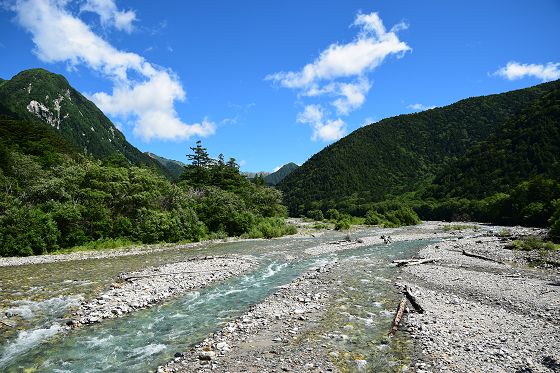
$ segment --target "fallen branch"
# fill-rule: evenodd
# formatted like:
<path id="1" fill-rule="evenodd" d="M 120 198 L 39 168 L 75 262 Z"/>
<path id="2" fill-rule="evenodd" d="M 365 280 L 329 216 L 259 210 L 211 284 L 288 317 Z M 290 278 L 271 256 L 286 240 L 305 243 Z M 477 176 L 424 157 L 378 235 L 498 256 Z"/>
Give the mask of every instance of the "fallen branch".
<path id="1" fill-rule="evenodd" d="M 462 254 L 466 256 L 475 258 L 479 259 L 493 262 L 501 264 L 503 264 L 503 262 L 481 255 L 467 252 L 468 251 L 463 250 L 462 253 Z"/>
<path id="2" fill-rule="evenodd" d="M 410 260 L 397 263 L 398 268 L 399 267 L 404 266 L 418 265 L 419 264 L 432 263 L 441 260 L 441 258 L 432 258 L 428 259 L 421 259 L 423 260 L 412 259 Z"/>
<path id="3" fill-rule="evenodd" d="M 156 273 L 144 275 L 131 276 L 125 277 L 121 277 L 120 280 L 124 281 L 128 281 L 132 279 L 136 279 L 152 277 L 161 276 L 169 276 L 186 274 L 205 273 L 214 272 L 214 270 L 207 270 L 205 271 L 185 271 L 181 272 L 161 273 Z"/>
<path id="4" fill-rule="evenodd" d="M 413 258 L 409 259 L 396 259 L 391 262 L 395 264 L 402 263 L 406 263 L 412 261 L 416 261 L 426 259 L 424 258 Z"/>
<path id="5" fill-rule="evenodd" d="M 400 302 L 395 315 L 389 335 L 394 335 L 398 329 L 400 323 L 405 310 L 406 303 L 406 299 L 407 298 L 403 297 Z"/>
<path id="6" fill-rule="evenodd" d="M 406 297 L 412 306 L 417 312 L 421 314 L 425 312 L 423 308 L 418 302 L 415 296 L 413 295 L 409 286 L 406 286 L 403 292 Z"/>
<path id="7" fill-rule="evenodd" d="M 1 319 L 0 318 L 0 323 L 8 327 L 12 328 L 16 327 L 17 323 L 11 320 Z"/>

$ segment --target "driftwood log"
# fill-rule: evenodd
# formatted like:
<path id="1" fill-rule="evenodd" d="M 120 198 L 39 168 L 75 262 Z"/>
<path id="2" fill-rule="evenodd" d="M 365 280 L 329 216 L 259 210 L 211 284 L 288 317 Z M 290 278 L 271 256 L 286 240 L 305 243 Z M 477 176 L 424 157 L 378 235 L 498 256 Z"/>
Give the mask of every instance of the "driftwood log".
<path id="1" fill-rule="evenodd" d="M 188 271 L 178 272 L 156 273 L 144 275 L 140 275 L 123 277 L 120 278 L 121 281 L 127 281 L 135 279 L 146 278 L 160 276 L 170 276 L 186 274 L 207 273 L 211 272 L 215 272 L 215 270 L 207 270 L 205 271 Z"/>
<path id="2" fill-rule="evenodd" d="M 400 302 L 395 315 L 389 335 L 394 335 L 398 329 L 400 323 L 406 307 L 406 297 L 403 297 Z"/>
<path id="3" fill-rule="evenodd" d="M 8 327 L 12 328 L 16 327 L 17 323 L 15 321 L 4 319 L 0 319 L 0 324 L 2 324 Z"/>
<path id="4" fill-rule="evenodd" d="M 419 264 L 432 263 L 441 260 L 441 258 L 430 258 L 428 259 L 420 259 L 422 260 L 415 259 L 400 261 L 396 263 L 398 267 L 405 266 L 417 265 Z"/>
<path id="5" fill-rule="evenodd" d="M 412 306 L 416 311 L 417 312 L 421 314 L 425 312 L 423 308 L 418 302 L 415 296 L 413 295 L 411 290 L 409 286 L 406 286 L 403 292 L 406 297 Z"/>
<path id="6" fill-rule="evenodd" d="M 503 262 L 481 255 L 468 252 L 464 250 L 463 249 L 462 254 L 466 256 L 475 258 L 479 259 L 493 262 L 501 264 L 503 264 Z"/>

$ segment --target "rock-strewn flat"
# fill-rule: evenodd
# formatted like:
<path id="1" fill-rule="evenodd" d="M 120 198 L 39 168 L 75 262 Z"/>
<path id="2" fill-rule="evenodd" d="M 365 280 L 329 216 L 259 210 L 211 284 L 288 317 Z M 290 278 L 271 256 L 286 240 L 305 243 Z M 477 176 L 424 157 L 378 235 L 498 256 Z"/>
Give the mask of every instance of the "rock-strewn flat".
<path id="1" fill-rule="evenodd" d="M 408 314 L 403 332 L 409 332 L 416 341 L 418 354 L 415 366 L 418 372 L 560 372 L 560 302 L 559 273 L 557 269 L 545 269 L 526 267 L 527 258 L 536 254 L 505 249 L 511 239 L 496 237 L 470 238 L 466 237 L 431 245 L 420 251 L 419 256 L 442 258 L 436 263 L 424 264 L 403 268 L 403 285 L 410 286 L 426 312 Z M 465 256 L 463 250 L 497 260 L 501 263 Z M 523 229 L 516 229 L 514 235 L 532 233 Z"/>

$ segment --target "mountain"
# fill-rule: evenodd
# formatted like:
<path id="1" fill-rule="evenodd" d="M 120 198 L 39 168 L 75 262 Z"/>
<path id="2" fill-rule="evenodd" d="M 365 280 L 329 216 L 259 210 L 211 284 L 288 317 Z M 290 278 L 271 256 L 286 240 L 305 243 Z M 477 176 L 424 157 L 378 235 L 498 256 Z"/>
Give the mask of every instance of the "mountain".
<path id="1" fill-rule="evenodd" d="M 131 164 L 152 167 L 169 176 L 167 170 L 156 161 L 141 152 L 127 141 L 124 136 L 103 113 L 90 101 L 72 87 L 62 75 L 55 74 L 43 69 L 30 69 L 19 73 L 9 80 L 0 82 L 0 114 L 7 118 L 23 121 L 33 125 L 39 125 L 51 128 L 70 144 L 86 154 L 101 159 L 121 153 Z"/>
<path id="2" fill-rule="evenodd" d="M 281 182 L 281 181 L 294 171 L 299 167 L 298 165 L 292 162 L 291 162 L 287 164 L 286 164 L 276 171 L 264 177 L 264 181 L 269 185 L 274 186 Z"/>
<path id="3" fill-rule="evenodd" d="M 260 172 L 241 172 L 242 175 L 249 179 L 252 179 L 259 175 L 264 178 L 270 174 L 269 172 L 262 171 Z"/>
<path id="4" fill-rule="evenodd" d="M 359 203 L 380 201 L 406 192 L 414 191 L 431 180 L 439 171 L 465 154 L 476 144 L 488 138 L 496 129 L 544 95 L 558 88 L 560 81 L 554 81 L 529 88 L 493 95 L 465 99 L 448 106 L 417 113 L 388 118 L 359 129 L 316 154 L 277 185 L 283 192 L 291 214 L 298 215 L 315 208 L 325 209 L 336 207 L 348 210 Z"/>
<path id="5" fill-rule="evenodd" d="M 181 175 L 183 174 L 186 164 L 182 162 L 165 158 L 149 152 L 143 153 L 158 162 L 164 167 L 165 167 L 175 180 L 178 180 Z"/>
<path id="6" fill-rule="evenodd" d="M 501 192 L 508 192 L 522 182 L 539 176 L 560 181 L 560 87 L 543 96 L 528 107 L 502 125 L 485 140 L 476 145 L 462 157 L 448 165 L 436 176 L 430 189 L 429 197 L 443 198 L 456 197 L 475 199 L 479 199 Z"/>

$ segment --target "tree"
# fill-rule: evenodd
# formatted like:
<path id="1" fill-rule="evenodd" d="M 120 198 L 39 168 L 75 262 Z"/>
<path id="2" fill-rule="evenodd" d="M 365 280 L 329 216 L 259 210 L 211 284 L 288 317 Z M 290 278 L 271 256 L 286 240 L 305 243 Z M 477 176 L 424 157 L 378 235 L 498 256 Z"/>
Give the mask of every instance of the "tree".
<path id="1" fill-rule="evenodd" d="M 194 154 L 187 154 L 187 159 L 190 160 L 192 165 L 196 167 L 208 167 L 213 162 L 209 156 L 206 148 L 202 147 L 200 139 L 198 140 L 195 147 L 190 147 Z"/>
<path id="2" fill-rule="evenodd" d="M 195 147 L 190 147 L 194 154 L 187 154 L 187 158 L 191 161 L 190 165 L 185 166 L 185 172 L 181 175 L 181 179 L 186 181 L 194 187 L 199 188 L 207 184 L 210 177 L 210 174 L 208 168 L 213 164 L 212 160 L 209 156 L 206 148 L 202 147 L 200 139 L 198 140 Z"/>
<path id="3" fill-rule="evenodd" d="M 237 163 L 235 158 L 229 158 L 228 162 L 227 162 L 226 166 L 233 169 L 239 170 L 239 165 Z"/>

